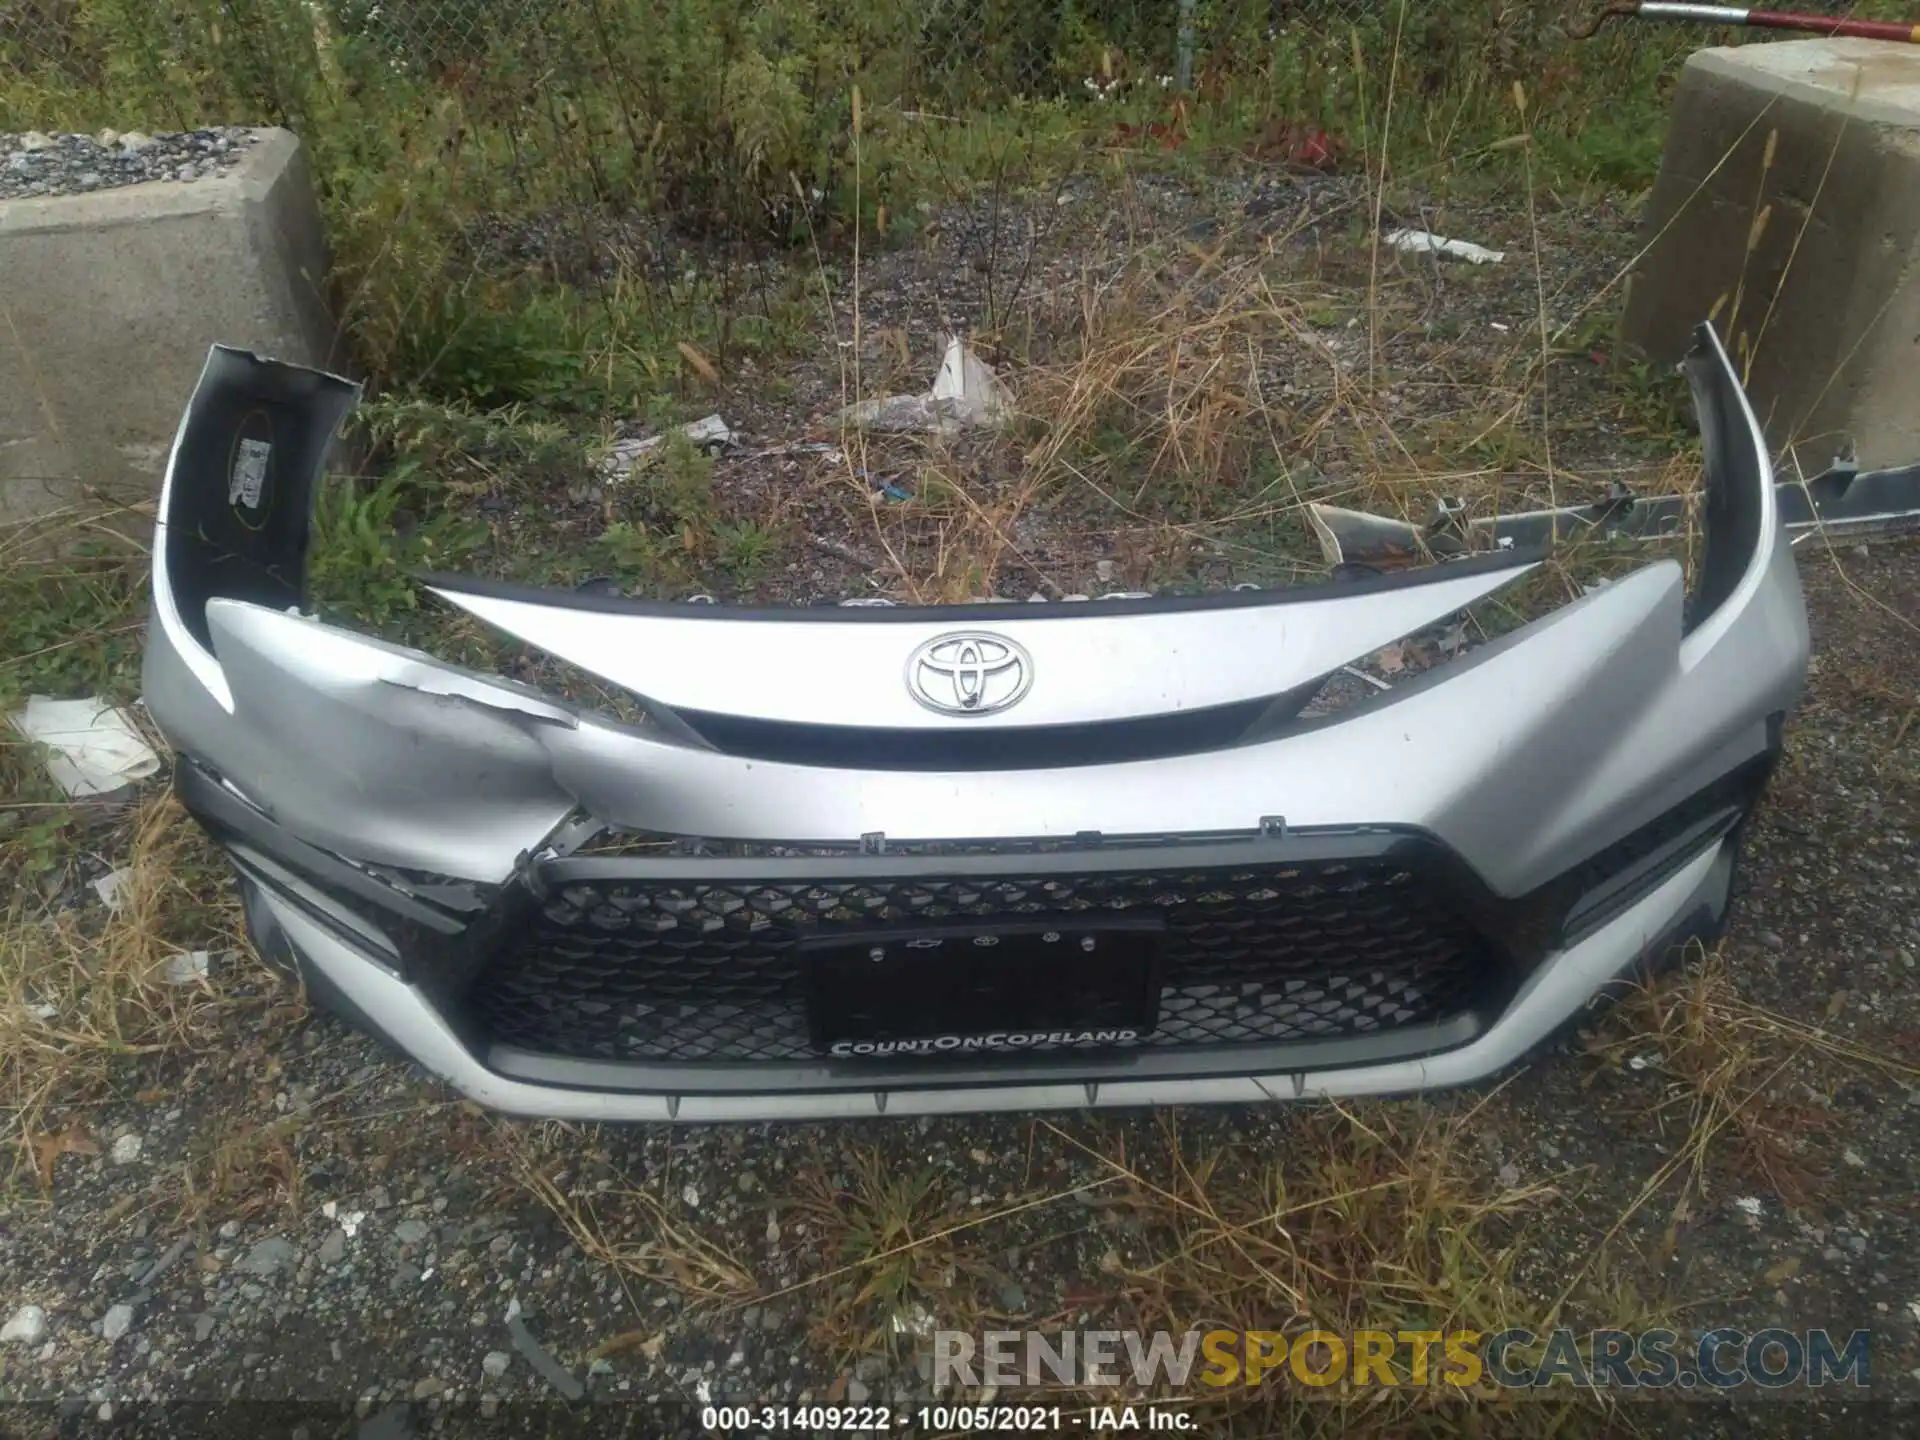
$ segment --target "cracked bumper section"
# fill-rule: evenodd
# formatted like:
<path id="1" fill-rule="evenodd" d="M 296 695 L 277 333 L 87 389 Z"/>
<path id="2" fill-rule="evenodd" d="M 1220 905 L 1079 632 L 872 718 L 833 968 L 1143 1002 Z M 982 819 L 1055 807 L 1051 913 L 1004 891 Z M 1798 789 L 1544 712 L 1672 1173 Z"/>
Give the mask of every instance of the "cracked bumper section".
<path id="1" fill-rule="evenodd" d="M 177 436 L 162 501 L 145 677 L 148 706 L 179 752 L 177 792 L 233 857 L 261 952 L 303 976 L 316 997 L 484 1104 L 519 1114 L 606 1120 L 717 1120 L 1276 1099 L 1416 1090 L 1476 1081 L 1521 1059 L 1631 965 L 1723 923 L 1742 821 L 1762 790 L 1808 661 L 1804 610 L 1759 431 L 1716 339 L 1704 328 L 1689 364 L 1706 452 L 1705 545 L 1692 595 L 1674 563 L 1654 563 L 1363 705 L 1315 716 L 1310 700 L 1339 666 L 1452 615 L 1532 568 L 1514 552 L 1376 580 L 1198 599 L 883 611 L 662 605 L 436 578 L 440 598 L 635 695 L 648 723 L 634 726 L 302 616 L 308 517 L 325 450 L 356 395 L 335 378 L 216 348 Z M 964 629 L 1028 656 L 1030 689 L 1002 714 L 945 716 L 913 703 L 900 679 L 907 658 Z M 1136 993 L 1044 957 L 988 984 L 976 946 L 1044 941 L 1152 955 Z M 858 980 L 869 943 L 894 997 L 867 1015 Z M 827 952 L 854 954 L 854 988 L 823 989 Z"/>

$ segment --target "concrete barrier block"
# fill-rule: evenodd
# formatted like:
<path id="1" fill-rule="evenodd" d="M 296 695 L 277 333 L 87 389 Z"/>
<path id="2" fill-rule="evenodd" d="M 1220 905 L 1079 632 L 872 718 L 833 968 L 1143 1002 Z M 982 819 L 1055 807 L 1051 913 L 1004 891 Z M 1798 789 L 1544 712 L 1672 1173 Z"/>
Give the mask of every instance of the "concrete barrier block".
<path id="1" fill-rule="evenodd" d="M 327 257 L 310 176 L 298 139 L 285 130 L 256 131 L 240 162 L 224 172 L 184 181 L 162 180 L 82 193 L 0 200 L 0 522 L 35 519 L 96 496 L 132 505 L 154 499 L 174 431 L 211 343 L 220 342 L 311 365 L 336 368 L 342 363 L 326 299 Z"/>
<path id="2" fill-rule="evenodd" d="M 1869 467 L 1920 460 L 1920 47 L 1851 39 L 1816 39 L 1705 50 L 1689 58 L 1677 88 L 1663 163 L 1645 215 L 1642 256 L 1630 278 L 1621 335 L 1621 353 L 1663 363 L 1678 361 L 1692 326 L 1711 313 L 1736 362 L 1746 367 L 1749 392 L 1773 444 L 1815 471 L 1849 445 Z"/>

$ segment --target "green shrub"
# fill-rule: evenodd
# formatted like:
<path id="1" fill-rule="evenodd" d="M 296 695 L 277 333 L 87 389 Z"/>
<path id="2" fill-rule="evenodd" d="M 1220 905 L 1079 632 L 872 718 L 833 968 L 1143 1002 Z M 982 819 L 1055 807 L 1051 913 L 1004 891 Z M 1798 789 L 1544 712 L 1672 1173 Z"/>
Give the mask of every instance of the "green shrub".
<path id="1" fill-rule="evenodd" d="M 739 297 L 711 275 L 635 274 L 620 257 L 621 299 L 610 301 L 596 279 L 508 261 L 488 249 L 488 234 L 566 230 L 587 261 L 607 260 L 606 229 L 633 215 L 704 244 L 708 270 L 748 241 L 832 245 L 852 224 L 905 234 L 921 200 L 979 181 L 1029 183 L 1129 122 L 1163 115 L 1180 18 L 1174 0 L 969 0 L 907 7 L 892 0 L 156 0 L 14 0 L 32 27 L 0 40 L 0 128 L 176 128 L 209 123 L 287 123 L 312 152 L 336 261 L 336 300 L 363 369 L 377 384 L 476 405 L 629 412 L 675 390 L 678 341 L 729 347 L 805 330 L 772 313 L 738 323 Z M 1666 79 L 1689 47 L 1718 38 L 1700 30 L 1620 25 L 1581 45 L 1564 40 L 1558 11 L 1509 0 L 1426 6 L 1410 0 L 1195 0 L 1195 143 L 1230 148 L 1279 123 L 1313 121 L 1370 154 L 1391 76 L 1395 93 L 1394 154 L 1401 167 L 1477 154 L 1493 139 L 1530 128 L 1538 162 L 1559 176 L 1641 184 L 1657 158 Z M 1514 106 L 1516 81 L 1528 97 L 1524 122 Z"/>

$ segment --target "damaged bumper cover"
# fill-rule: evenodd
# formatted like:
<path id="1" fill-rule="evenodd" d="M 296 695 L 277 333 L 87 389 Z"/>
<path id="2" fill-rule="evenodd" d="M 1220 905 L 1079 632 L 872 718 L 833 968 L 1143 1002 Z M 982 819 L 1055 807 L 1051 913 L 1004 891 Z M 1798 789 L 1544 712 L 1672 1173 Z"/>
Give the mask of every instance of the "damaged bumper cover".
<path id="1" fill-rule="evenodd" d="M 1688 365 L 1706 443 L 1705 548 L 1691 597 L 1678 564 L 1657 562 L 1366 702 L 1326 715 L 1311 704 L 1333 673 L 1496 592 L 1538 563 L 1518 548 L 1396 574 L 1269 592 L 1012 607 L 758 609 L 646 602 L 434 576 L 439 599 L 634 696 L 646 723 L 626 723 L 303 615 L 307 524 L 327 445 L 357 396 L 346 381 L 224 349 L 214 350 L 175 440 L 156 537 L 145 699 L 178 753 L 177 792 L 233 856 L 255 942 L 327 1003 L 484 1104 L 520 1114 L 597 1120 L 713 1120 L 1269 1099 L 1404 1091 L 1472 1082 L 1518 1061 L 1635 963 L 1723 923 L 1741 824 L 1763 787 L 1808 664 L 1806 615 L 1765 447 L 1720 345 L 1704 327 Z"/>

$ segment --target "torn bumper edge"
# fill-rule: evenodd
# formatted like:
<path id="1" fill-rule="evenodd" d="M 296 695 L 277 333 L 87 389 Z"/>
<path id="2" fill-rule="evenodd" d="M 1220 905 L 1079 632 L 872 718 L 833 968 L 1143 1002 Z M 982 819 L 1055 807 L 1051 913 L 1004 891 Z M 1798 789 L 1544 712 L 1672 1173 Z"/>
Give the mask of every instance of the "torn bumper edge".
<path id="1" fill-rule="evenodd" d="M 1246 806 L 1246 778 L 1264 768 L 1285 768 L 1308 824 L 1426 823 L 1505 891 L 1631 829 L 1677 789 L 1698 788 L 1778 747 L 1778 721 L 1803 685 L 1808 650 L 1804 607 L 1761 435 L 1717 340 L 1705 329 L 1689 363 L 1709 459 L 1708 551 L 1694 615 L 1683 632 L 1678 567 L 1653 565 L 1412 686 L 1354 720 L 1231 750 L 1130 766 L 1003 774 L 863 773 L 755 763 L 576 712 L 529 689 L 300 617 L 312 476 L 356 392 L 346 381 L 276 366 L 264 421 L 236 415 L 206 433 L 244 440 L 251 424 L 296 467 L 252 481 L 257 455 L 237 442 L 196 454 L 190 422 L 220 380 L 263 363 L 216 348 L 177 439 L 163 492 L 146 667 L 147 703 L 167 737 L 281 833 L 350 876 L 384 863 L 498 883 L 582 810 L 604 821 L 689 834 L 854 836 L 876 829 L 874 812 L 927 814 L 925 833 L 937 836 L 1200 830 Z M 742 1119 L 1359 1095 L 1465 1083 L 1507 1067 L 1576 1014 L 1603 984 L 1679 933 L 1711 933 L 1723 918 L 1738 834 L 1730 832 L 1579 942 L 1545 956 L 1491 1027 L 1468 1045 L 1423 1058 L 1322 1069 L 1280 1066 L 1237 1077 L 1023 1083 L 862 1084 L 856 1070 L 829 1090 L 773 1093 L 615 1090 L 529 1082 L 497 1073 L 462 1040 L 438 999 L 402 975 L 378 936 L 319 919 L 296 874 L 251 868 L 248 916 L 264 951 L 282 945 L 323 997 L 479 1102 L 514 1113 L 586 1119 Z M 1540 824 L 1538 794 L 1486 795 L 1502 755 L 1518 787 L 1558 774 L 1571 795 Z M 1503 733 L 1486 707 L 1531 673 L 1538 703 Z M 1414 763 L 1385 779 L 1403 803 L 1365 782 L 1366 758 L 1398 751 Z M 218 466 L 224 506 L 175 492 L 184 475 Z M 1306 782 L 1344 762 L 1347 799 Z M 245 515 L 249 489 L 272 512 L 274 480 L 287 483 L 281 512 Z M 1104 825 L 1062 825 L 1058 805 L 1077 802 Z"/>

